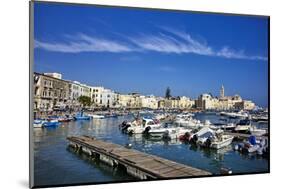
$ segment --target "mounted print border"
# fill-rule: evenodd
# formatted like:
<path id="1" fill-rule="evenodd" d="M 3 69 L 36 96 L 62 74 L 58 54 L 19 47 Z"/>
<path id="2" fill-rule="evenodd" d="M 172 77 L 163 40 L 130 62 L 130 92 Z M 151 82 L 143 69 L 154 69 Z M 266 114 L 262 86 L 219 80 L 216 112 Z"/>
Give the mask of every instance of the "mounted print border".
<path id="1" fill-rule="evenodd" d="M 162 180 L 269 173 L 270 169 L 270 16 L 162 9 L 59 2 L 29 1 L 30 15 L 30 58 L 30 123 L 29 127 L 30 145 L 30 187 L 34 188 Z"/>

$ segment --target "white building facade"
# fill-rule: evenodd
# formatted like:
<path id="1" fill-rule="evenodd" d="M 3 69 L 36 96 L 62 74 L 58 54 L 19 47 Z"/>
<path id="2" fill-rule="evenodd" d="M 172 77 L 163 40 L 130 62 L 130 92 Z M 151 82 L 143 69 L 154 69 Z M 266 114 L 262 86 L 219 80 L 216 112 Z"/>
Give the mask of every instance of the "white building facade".
<path id="1" fill-rule="evenodd" d="M 90 91 L 90 95 L 92 99 L 93 103 L 93 106 L 98 107 L 103 107 L 112 108 L 116 106 L 117 104 L 117 98 L 118 94 L 113 91 L 109 89 L 105 89 L 104 87 L 91 87 Z"/>

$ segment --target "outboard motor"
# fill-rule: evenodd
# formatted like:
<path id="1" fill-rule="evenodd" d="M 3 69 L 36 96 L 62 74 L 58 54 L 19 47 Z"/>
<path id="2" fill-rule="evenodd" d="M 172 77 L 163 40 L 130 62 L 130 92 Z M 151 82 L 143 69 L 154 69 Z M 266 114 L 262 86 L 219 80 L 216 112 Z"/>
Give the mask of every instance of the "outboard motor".
<path id="1" fill-rule="evenodd" d="M 122 129 L 122 132 L 126 132 L 127 130 L 131 125 L 126 123 L 123 127 L 122 125 L 121 131 Z"/>
<path id="2" fill-rule="evenodd" d="M 119 129 L 122 129 L 127 123 L 127 121 L 123 121 L 120 125 L 119 123 Z"/>
<path id="3" fill-rule="evenodd" d="M 163 135 L 163 139 L 168 140 L 169 138 L 169 131 L 167 129 Z"/>
<path id="4" fill-rule="evenodd" d="M 149 125 L 148 128 L 147 126 L 143 132 L 143 134 L 148 135 L 150 130 L 151 130 L 151 127 Z"/>
<path id="5" fill-rule="evenodd" d="M 205 144 L 204 145 L 209 148 L 211 146 L 211 142 L 212 143 L 210 138 L 208 138 L 205 142 Z"/>
<path id="6" fill-rule="evenodd" d="M 192 143 L 196 143 L 198 140 L 198 136 L 196 135 L 194 135 L 191 140 Z"/>

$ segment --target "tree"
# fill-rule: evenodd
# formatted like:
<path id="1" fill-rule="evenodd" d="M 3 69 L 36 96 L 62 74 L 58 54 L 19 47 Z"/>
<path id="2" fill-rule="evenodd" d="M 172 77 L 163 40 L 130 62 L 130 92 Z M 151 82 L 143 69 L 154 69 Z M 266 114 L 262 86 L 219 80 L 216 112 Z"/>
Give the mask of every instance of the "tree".
<path id="1" fill-rule="evenodd" d="M 79 98 L 78 96 L 78 101 L 82 106 L 83 108 L 87 106 L 90 106 L 92 103 L 91 98 L 87 96 L 80 96 Z"/>
<path id="2" fill-rule="evenodd" d="M 171 96 L 171 91 L 169 87 L 167 87 L 165 95 L 165 98 L 169 99 L 173 96 Z"/>

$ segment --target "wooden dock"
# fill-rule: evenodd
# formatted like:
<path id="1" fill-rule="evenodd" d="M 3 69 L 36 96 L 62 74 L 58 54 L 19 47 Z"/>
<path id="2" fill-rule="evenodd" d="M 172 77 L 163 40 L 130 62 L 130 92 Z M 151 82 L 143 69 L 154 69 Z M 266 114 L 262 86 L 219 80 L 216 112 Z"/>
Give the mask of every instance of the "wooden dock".
<path id="1" fill-rule="evenodd" d="M 141 152 L 133 149 L 129 149 L 120 145 L 115 144 L 96 139 L 92 137 L 86 136 L 73 137 L 67 137 L 70 146 L 78 150 L 87 154 L 92 157 L 97 158 L 107 164 L 114 167 L 121 167 L 126 169 L 127 173 L 139 179 L 150 179 L 173 178 L 189 177 L 200 176 L 204 176 L 211 175 L 211 173 L 206 171 L 202 170 L 178 163 L 159 157 Z"/>

